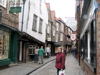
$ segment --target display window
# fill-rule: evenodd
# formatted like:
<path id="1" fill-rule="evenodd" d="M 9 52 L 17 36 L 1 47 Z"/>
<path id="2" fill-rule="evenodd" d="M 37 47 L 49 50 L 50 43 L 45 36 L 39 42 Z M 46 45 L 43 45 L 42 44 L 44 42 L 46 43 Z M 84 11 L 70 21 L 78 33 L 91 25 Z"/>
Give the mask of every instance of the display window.
<path id="1" fill-rule="evenodd" d="M 0 31 L 0 60 L 3 59 L 7 59 L 8 58 L 9 46 L 9 36 L 10 36 L 9 32 L 8 32 L 1 30 Z"/>

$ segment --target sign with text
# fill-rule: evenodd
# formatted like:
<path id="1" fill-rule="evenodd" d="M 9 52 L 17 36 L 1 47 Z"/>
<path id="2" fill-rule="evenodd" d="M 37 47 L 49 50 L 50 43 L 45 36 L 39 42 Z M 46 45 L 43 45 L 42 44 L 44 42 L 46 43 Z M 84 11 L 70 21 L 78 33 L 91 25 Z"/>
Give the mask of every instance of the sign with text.
<path id="1" fill-rule="evenodd" d="M 20 13 L 21 11 L 21 7 L 10 7 L 10 11 L 8 12 L 13 13 Z"/>
<path id="2" fill-rule="evenodd" d="M 71 34 L 71 39 L 72 41 L 76 40 L 76 34 L 74 33 Z"/>

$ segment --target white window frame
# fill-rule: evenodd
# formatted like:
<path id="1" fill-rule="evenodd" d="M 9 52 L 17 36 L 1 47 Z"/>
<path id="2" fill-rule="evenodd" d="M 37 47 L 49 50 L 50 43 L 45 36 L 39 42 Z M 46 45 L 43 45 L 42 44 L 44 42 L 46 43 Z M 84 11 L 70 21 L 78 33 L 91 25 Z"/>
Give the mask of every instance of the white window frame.
<path id="1" fill-rule="evenodd" d="M 33 31 L 37 31 L 37 24 L 38 16 L 34 14 L 33 21 L 32 29 Z"/>
<path id="2" fill-rule="evenodd" d="M 63 41 L 63 34 L 61 32 L 60 37 L 60 41 Z"/>
<path id="3" fill-rule="evenodd" d="M 0 5 L 3 5 L 1 6 L 6 7 L 7 0 L 1 0 Z"/>
<path id="4" fill-rule="evenodd" d="M 56 23 L 57 30 L 58 32 L 58 23 Z"/>
<path id="5" fill-rule="evenodd" d="M 89 64 L 90 62 L 90 32 L 88 32 L 88 42 L 87 40 L 88 46 L 88 57 L 87 57 Z"/>
<path id="6" fill-rule="evenodd" d="M 42 0 L 40 0 L 39 7 L 41 15 L 42 13 L 41 7 L 42 5 Z"/>
<path id="7" fill-rule="evenodd" d="M 55 29 L 53 29 L 53 36 L 55 36 Z"/>
<path id="8" fill-rule="evenodd" d="M 43 19 L 40 18 L 39 21 L 39 33 L 42 33 L 43 23 Z"/>
<path id="9" fill-rule="evenodd" d="M 47 33 L 50 34 L 50 27 L 51 26 L 47 25 Z"/>
<path id="10" fill-rule="evenodd" d="M 31 45 L 29 45 L 29 51 L 32 51 L 30 52 L 32 53 L 29 52 L 28 55 L 35 55 L 34 50 L 35 50 L 35 46 Z"/>
<path id="11" fill-rule="evenodd" d="M 16 4 L 18 0 L 10 0 L 9 3 L 10 7 L 16 7 Z"/>
<path id="12" fill-rule="evenodd" d="M 64 31 L 64 27 L 62 22 L 61 26 L 62 28 L 61 27 L 62 33 Z"/>
<path id="13" fill-rule="evenodd" d="M 56 34 L 56 42 L 58 42 L 58 34 Z"/>

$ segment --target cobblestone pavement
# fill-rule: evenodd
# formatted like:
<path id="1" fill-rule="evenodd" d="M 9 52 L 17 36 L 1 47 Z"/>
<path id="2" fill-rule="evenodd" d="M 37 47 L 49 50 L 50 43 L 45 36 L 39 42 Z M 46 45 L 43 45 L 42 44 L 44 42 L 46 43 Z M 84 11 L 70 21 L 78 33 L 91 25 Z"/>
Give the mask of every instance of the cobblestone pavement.
<path id="1" fill-rule="evenodd" d="M 10 68 L 8 68 L 0 70 L 0 75 L 25 75 L 30 72 L 39 67 L 43 65 L 43 64 L 38 65 L 40 64 L 36 63 L 33 63 L 35 62 L 33 61 L 30 62 L 18 64 L 14 65 L 16 64 L 12 64 L 8 67 Z M 50 58 L 46 59 L 44 59 L 44 64 L 48 62 L 51 60 L 55 59 L 55 56 L 51 56 Z"/>
<path id="2" fill-rule="evenodd" d="M 66 70 L 66 75 L 84 75 L 83 71 L 82 71 L 80 66 L 79 66 L 77 61 L 72 55 L 68 55 L 66 58 L 66 68 L 65 72 Z M 57 75 L 56 71 L 57 73 L 55 66 L 55 61 L 53 61 L 49 63 L 37 70 L 30 74 L 31 75 Z"/>

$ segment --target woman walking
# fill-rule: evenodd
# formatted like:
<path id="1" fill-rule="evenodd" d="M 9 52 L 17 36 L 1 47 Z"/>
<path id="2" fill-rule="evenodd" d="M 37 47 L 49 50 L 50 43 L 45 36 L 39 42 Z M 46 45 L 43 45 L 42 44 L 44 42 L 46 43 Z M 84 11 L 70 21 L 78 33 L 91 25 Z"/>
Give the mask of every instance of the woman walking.
<path id="1" fill-rule="evenodd" d="M 58 52 L 56 56 L 56 59 L 55 66 L 57 69 L 57 75 L 59 75 L 59 72 L 60 70 L 64 70 L 65 68 L 65 55 L 66 54 L 62 53 L 62 48 L 60 47 L 58 47 Z"/>
<path id="2" fill-rule="evenodd" d="M 35 52 L 34 62 L 37 63 L 38 61 L 38 53 L 39 47 L 36 47 Z"/>

